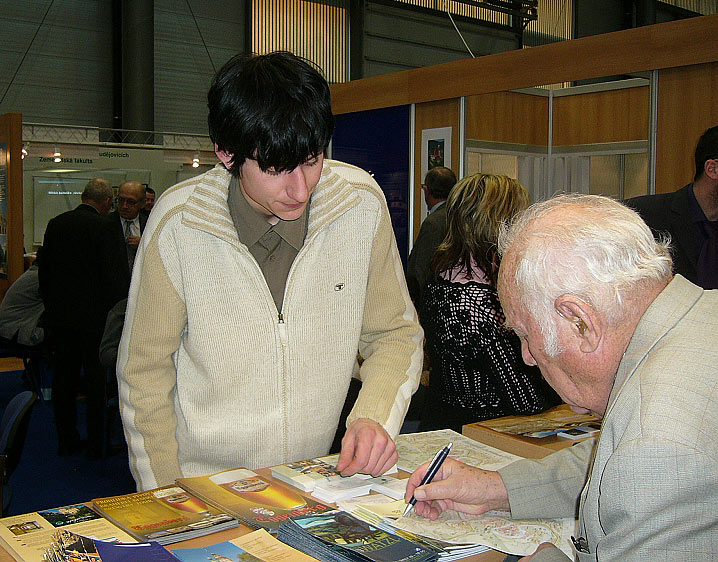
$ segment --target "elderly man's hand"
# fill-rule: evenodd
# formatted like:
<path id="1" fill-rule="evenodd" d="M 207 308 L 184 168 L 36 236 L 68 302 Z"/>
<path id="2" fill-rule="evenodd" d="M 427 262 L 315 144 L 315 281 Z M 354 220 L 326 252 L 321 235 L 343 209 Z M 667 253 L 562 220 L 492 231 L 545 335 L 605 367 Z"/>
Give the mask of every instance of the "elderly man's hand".
<path id="1" fill-rule="evenodd" d="M 414 508 L 417 514 L 435 520 L 443 511 L 450 509 L 470 514 L 480 514 L 493 509 L 509 510 L 507 490 L 498 472 L 482 470 L 465 464 L 448 457 L 430 484 L 419 486 L 430 463 L 425 463 L 414 472 L 409 479 L 405 496 L 407 504 L 413 495 L 417 501 Z"/>
<path id="2" fill-rule="evenodd" d="M 397 461 L 398 457 L 395 444 L 389 435 L 379 423 L 366 418 L 359 418 L 350 424 L 342 441 L 342 446 L 337 468 L 343 476 L 350 476 L 359 472 L 376 476 L 380 476 L 393 466 Z"/>
<path id="3" fill-rule="evenodd" d="M 126 238 L 126 242 L 129 247 L 133 248 L 137 248 L 141 239 L 141 237 L 137 236 L 129 236 L 127 237 Z"/>

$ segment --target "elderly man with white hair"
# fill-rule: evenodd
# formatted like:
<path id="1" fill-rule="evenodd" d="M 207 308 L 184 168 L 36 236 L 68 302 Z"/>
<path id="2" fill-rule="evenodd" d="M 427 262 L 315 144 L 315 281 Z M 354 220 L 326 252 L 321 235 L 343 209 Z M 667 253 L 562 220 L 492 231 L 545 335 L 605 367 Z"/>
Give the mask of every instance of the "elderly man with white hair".
<path id="1" fill-rule="evenodd" d="M 604 417 L 599 442 L 587 441 L 538 460 L 520 460 L 494 473 L 448 460 L 430 485 L 419 486 L 427 466 L 420 467 L 410 478 L 406 497 L 416 496 L 418 514 L 435 519 L 445 508 L 479 514 L 491 509 L 510 509 L 513 518 L 579 517 L 578 534 L 574 540 L 577 561 L 713 560 L 718 552 L 718 384 L 718 291 L 706 291 L 672 272 L 672 263 L 666 242 L 656 240 L 637 214 L 616 201 L 601 196 L 563 195 L 528 208 L 503 234 L 499 242 L 502 259 L 497 287 L 508 323 L 521 338 L 524 362 L 538 366 L 555 391 L 575 409 Z M 566 560 L 564 553 L 545 543 L 528 560 L 535 562 Z"/>

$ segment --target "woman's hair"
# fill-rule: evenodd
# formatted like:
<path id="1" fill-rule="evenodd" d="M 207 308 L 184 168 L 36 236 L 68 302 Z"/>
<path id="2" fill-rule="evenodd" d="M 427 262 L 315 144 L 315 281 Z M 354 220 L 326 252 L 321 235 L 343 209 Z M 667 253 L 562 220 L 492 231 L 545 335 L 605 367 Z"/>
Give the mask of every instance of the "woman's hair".
<path id="1" fill-rule="evenodd" d="M 527 208 L 530 202 L 527 190 L 516 180 L 504 175 L 474 174 L 459 181 L 449 194 L 446 205 L 447 217 L 447 234 L 433 256 L 431 268 L 435 276 L 458 267 L 470 277 L 474 275 L 473 267 L 479 267 L 491 284 L 495 286 L 498 272 L 499 258 L 497 251 L 498 232 L 501 224 L 510 219 L 517 213 Z"/>

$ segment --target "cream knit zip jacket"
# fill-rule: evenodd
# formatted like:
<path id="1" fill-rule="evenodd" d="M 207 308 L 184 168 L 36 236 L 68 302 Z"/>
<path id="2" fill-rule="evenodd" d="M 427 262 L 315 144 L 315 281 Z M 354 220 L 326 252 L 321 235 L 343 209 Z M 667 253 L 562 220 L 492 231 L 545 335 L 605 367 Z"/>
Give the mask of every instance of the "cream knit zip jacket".
<path id="1" fill-rule="evenodd" d="M 282 312 L 277 310 L 259 266 L 238 238 L 226 200 L 231 176 L 221 164 L 200 176 L 174 186 L 161 196 L 151 214 L 136 259 L 117 367 L 121 412 L 130 454 L 130 466 L 140 491 L 172 483 L 176 477 L 204 475 L 237 467 L 257 468 L 326 454 L 332 441 L 359 351 L 365 360 L 360 371 L 362 390 L 347 423 L 362 416 L 379 422 L 392 437 L 398 433 L 421 372 L 423 334 L 407 292 L 386 203 L 380 188 L 366 172 L 347 164 L 325 159 L 321 178 L 312 197 L 306 241 L 288 275 Z"/>

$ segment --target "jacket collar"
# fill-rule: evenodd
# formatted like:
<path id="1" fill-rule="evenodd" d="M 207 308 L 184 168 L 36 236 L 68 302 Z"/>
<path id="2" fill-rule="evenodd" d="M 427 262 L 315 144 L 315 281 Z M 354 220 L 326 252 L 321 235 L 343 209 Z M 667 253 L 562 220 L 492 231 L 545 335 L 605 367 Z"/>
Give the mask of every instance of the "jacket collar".
<path id="1" fill-rule="evenodd" d="M 99 210 L 95 207 L 89 204 L 85 203 L 81 203 L 74 209 L 78 211 L 89 212 L 95 212 L 93 213 L 100 215 Z"/>
<path id="2" fill-rule="evenodd" d="M 211 170 L 203 174 L 184 206 L 182 213 L 182 223 L 190 227 L 207 232 L 234 244 L 239 244 L 239 238 L 231 217 L 227 200 L 231 175 L 221 163 Z M 325 159 L 320 179 L 312 195 L 308 221 L 307 240 L 323 227 L 332 222 L 346 211 L 359 204 L 360 198 L 348 181 L 334 170 L 337 162 Z"/>
<path id="3" fill-rule="evenodd" d="M 646 311 L 639 322 L 620 363 L 609 400 L 605 416 L 606 418 L 622 389 L 644 359 L 663 337 L 669 331 L 682 319 L 700 298 L 704 291 L 680 275 L 675 275 L 673 279 L 651 304 Z"/>

